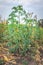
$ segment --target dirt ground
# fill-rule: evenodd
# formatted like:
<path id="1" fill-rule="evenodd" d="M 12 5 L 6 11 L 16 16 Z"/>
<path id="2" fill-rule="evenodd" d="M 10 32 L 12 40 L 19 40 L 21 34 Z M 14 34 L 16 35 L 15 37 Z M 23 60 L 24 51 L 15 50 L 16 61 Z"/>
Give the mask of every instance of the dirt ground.
<path id="1" fill-rule="evenodd" d="M 3 63 L 2 65 L 43 65 L 43 49 L 40 48 L 39 51 L 40 51 L 40 55 L 39 58 L 37 57 L 38 55 L 36 55 L 36 57 L 37 59 L 36 60 L 35 59 L 32 59 L 30 55 L 26 55 L 26 56 L 20 56 L 19 54 L 16 54 L 16 55 L 15 54 L 12 54 L 8 52 L 8 48 L 5 48 L 4 46 L 0 45 L 0 60 L 3 59 L 4 62 Z M 39 59 L 39 60 L 38 59 Z M 37 60 L 38 60 L 38 61 Z M 0 65 L 1 65 L 1 64 Z"/>

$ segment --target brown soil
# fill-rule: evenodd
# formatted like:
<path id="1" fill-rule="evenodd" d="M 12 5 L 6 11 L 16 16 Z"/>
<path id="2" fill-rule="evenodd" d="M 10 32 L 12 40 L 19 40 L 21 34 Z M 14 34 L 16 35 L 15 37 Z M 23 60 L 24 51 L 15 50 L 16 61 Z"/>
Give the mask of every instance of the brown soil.
<path id="1" fill-rule="evenodd" d="M 16 54 L 13 54 L 9 53 L 7 48 L 4 48 L 1 44 L 0 46 L 0 59 L 3 59 L 4 60 L 4 64 L 2 65 L 43 65 L 43 49 L 41 48 L 39 49 L 40 53 L 41 60 L 40 58 L 41 61 L 40 62 L 36 62 L 36 60 L 32 59 L 30 55 L 25 56 L 21 56 L 18 54 L 14 55 Z"/>

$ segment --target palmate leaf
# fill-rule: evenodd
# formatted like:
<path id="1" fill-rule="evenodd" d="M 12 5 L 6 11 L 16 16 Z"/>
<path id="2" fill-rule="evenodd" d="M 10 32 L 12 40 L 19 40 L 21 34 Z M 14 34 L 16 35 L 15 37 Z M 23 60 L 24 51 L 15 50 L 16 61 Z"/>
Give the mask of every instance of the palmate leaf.
<path id="1" fill-rule="evenodd" d="M 8 22 L 9 20 L 12 24 L 14 22 L 14 18 L 8 18 Z"/>
<path id="2" fill-rule="evenodd" d="M 14 21 L 15 23 L 19 23 L 18 22 L 15 18 Z"/>
<path id="3" fill-rule="evenodd" d="M 9 16 L 12 17 L 17 17 L 17 15 L 12 12 Z"/>
<path id="4" fill-rule="evenodd" d="M 16 12 L 12 11 L 11 14 L 14 14 Z M 9 16 L 10 16 L 10 15 L 9 14 Z"/>
<path id="5" fill-rule="evenodd" d="M 23 12 L 18 10 L 18 14 L 21 16 L 23 16 Z"/>
<path id="6" fill-rule="evenodd" d="M 23 8 L 22 5 L 19 5 L 17 8 L 17 10 L 22 10 L 23 12 Z"/>
<path id="7" fill-rule="evenodd" d="M 13 8 L 16 12 L 17 11 L 17 7 L 13 7 L 12 10 Z"/>
<path id="8" fill-rule="evenodd" d="M 15 17 L 10 16 L 12 17 L 8 18 L 8 21 L 12 22 L 10 23 L 15 23 L 13 22 L 17 23 L 19 22 L 15 19 L 17 18 Z"/>
<path id="9" fill-rule="evenodd" d="M 29 19 L 29 22 L 34 22 L 34 19 Z"/>

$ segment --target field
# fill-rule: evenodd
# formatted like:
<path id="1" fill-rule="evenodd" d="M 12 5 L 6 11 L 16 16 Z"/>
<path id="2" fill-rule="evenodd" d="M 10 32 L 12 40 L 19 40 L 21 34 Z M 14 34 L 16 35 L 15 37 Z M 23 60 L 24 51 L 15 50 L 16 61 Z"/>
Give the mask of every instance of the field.
<path id="1" fill-rule="evenodd" d="M 12 9 L 12 11 L 9 16 L 7 20 L 5 21 L 7 22 L 1 22 L 0 25 L 0 65 L 43 65 L 43 22 L 39 23 L 41 22 L 37 20 L 37 16 L 32 14 L 34 13 L 33 12 L 31 13 L 28 12 L 24 10 L 22 5 L 18 5 L 18 6 L 15 7 L 15 5 Z M 23 22 L 22 24 L 20 23 Z M 42 25 L 39 25 L 40 24 Z"/>
<path id="2" fill-rule="evenodd" d="M 0 24 L 0 65 L 43 65 L 43 28 L 42 28 L 38 26 L 31 26 L 24 24 L 8 24 L 10 25 L 6 24 L 7 25 L 3 24 Z"/>

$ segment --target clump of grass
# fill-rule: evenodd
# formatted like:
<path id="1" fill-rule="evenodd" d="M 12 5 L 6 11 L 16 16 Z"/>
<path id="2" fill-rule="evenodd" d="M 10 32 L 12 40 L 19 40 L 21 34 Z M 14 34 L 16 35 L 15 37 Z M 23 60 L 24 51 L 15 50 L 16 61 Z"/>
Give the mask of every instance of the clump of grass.
<path id="1" fill-rule="evenodd" d="M 24 60 L 22 61 L 23 65 L 28 65 L 28 61 Z"/>

